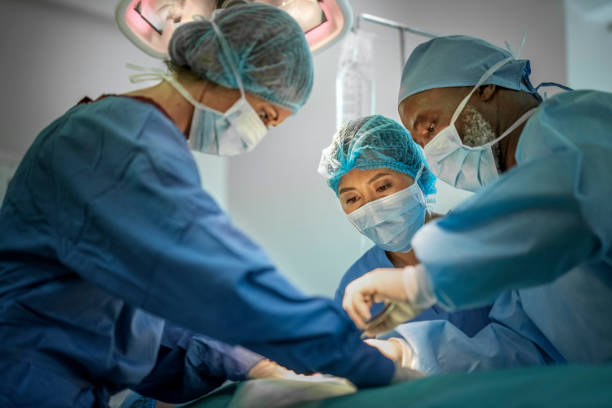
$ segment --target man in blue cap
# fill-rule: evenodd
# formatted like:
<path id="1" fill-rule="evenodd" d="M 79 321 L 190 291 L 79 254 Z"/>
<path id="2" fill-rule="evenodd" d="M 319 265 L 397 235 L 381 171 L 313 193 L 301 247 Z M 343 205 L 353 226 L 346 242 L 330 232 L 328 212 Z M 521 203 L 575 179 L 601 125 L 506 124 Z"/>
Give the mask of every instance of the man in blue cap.
<path id="1" fill-rule="evenodd" d="M 448 36 L 431 40 L 415 48 L 404 68 L 398 102 L 400 117 L 415 141 L 423 147 L 429 165 L 436 176 L 451 185 L 477 193 L 445 217 L 427 224 L 415 236 L 411 244 L 421 264 L 403 269 L 376 269 L 347 287 L 343 305 L 359 327 L 365 327 L 369 316 L 367 306 L 375 299 L 402 301 L 405 321 L 434 303 L 453 310 L 495 302 L 490 316 L 494 322 L 487 329 L 494 333 L 483 340 L 482 332 L 473 338 L 456 336 L 453 342 L 431 342 L 432 338 L 448 337 L 453 328 L 441 321 L 404 333 L 414 352 L 413 367 L 429 372 L 502 367 L 510 361 L 526 364 L 557 362 L 603 363 L 612 360 L 612 320 L 608 317 L 612 307 L 612 179 L 612 94 L 594 91 L 571 91 L 543 100 L 529 80 L 530 61 L 516 59 L 508 52 L 479 39 L 463 36 Z M 368 327 L 370 334 L 390 329 L 384 322 L 377 327 Z M 534 349 L 542 355 L 540 361 L 525 357 Z"/>

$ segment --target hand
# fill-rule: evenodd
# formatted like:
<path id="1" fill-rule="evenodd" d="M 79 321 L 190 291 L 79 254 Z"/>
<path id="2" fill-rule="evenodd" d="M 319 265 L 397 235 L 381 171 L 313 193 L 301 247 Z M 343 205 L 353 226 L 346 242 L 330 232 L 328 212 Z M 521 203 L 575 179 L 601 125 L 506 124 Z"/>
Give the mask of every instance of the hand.
<path id="1" fill-rule="evenodd" d="M 346 287 L 342 305 L 356 325 L 361 329 L 366 329 L 366 322 L 371 318 L 370 309 L 373 303 L 381 301 L 403 301 L 407 299 L 402 276 L 402 269 L 386 268 L 380 268 L 372 271 L 353 281 Z"/>
<path id="2" fill-rule="evenodd" d="M 402 354 L 402 350 L 401 345 L 397 342 L 392 342 L 388 340 L 376 339 L 368 339 L 364 341 L 369 345 L 377 349 L 386 357 L 393 361 L 394 363 L 401 362 Z"/>
<path id="3" fill-rule="evenodd" d="M 248 374 L 248 379 L 278 378 L 294 378 L 298 376 L 298 374 L 272 361 L 267 359 L 263 359 L 256 364 L 251 369 Z"/>
<path id="4" fill-rule="evenodd" d="M 379 334 L 385 333 L 392 330 L 397 326 L 412 319 L 423 311 L 422 309 L 416 307 L 409 303 L 401 302 L 399 303 L 392 303 L 388 305 L 388 311 L 381 314 L 366 322 L 364 333 L 365 337 L 374 337 Z"/>
<path id="5" fill-rule="evenodd" d="M 386 340 L 376 339 L 371 339 L 365 340 L 366 343 L 378 349 L 385 356 L 393 361 L 396 365 L 400 365 L 403 367 L 411 368 L 415 362 L 413 361 L 414 353 L 412 347 L 403 339 L 395 337 L 393 337 Z"/>

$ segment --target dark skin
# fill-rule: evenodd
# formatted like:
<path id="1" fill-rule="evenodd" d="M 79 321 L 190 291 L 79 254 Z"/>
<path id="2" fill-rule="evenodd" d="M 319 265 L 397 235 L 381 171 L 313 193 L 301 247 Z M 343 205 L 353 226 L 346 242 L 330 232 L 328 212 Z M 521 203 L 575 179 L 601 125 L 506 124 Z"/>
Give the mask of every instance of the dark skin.
<path id="1" fill-rule="evenodd" d="M 470 91 L 472 87 L 449 87 L 426 90 L 410 96 L 403 100 L 398 107 L 399 114 L 403 124 L 410 132 L 415 142 L 424 147 L 440 130 L 449 125 L 453 114 L 460 102 Z M 497 135 L 500 135 L 528 110 L 538 106 L 538 102 L 535 97 L 525 92 L 512 90 L 493 85 L 484 85 L 477 89 L 470 98 L 468 104 L 472 105 L 491 125 Z M 507 136 L 499 142 L 501 154 L 501 171 L 504 172 L 516 165 L 515 154 L 517 145 L 525 123 L 523 123 Z M 459 135 L 463 141 L 465 122 L 465 116 L 462 112 L 459 116 L 456 125 Z"/>

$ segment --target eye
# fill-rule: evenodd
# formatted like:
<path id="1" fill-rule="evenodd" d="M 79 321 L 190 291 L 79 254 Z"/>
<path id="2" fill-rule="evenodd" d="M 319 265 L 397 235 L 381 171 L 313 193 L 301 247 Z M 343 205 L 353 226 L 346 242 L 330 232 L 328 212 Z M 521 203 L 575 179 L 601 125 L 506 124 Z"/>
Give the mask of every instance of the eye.
<path id="1" fill-rule="evenodd" d="M 346 204 L 348 205 L 353 204 L 357 201 L 357 197 L 356 196 L 352 196 L 348 198 L 345 201 Z"/>
<path id="2" fill-rule="evenodd" d="M 434 132 L 435 128 L 435 123 L 431 122 L 428 126 L 427 128 L 427 132 L 432 133 Z"/>
<path id="3" fill-rule="evenodd" d="M 378 187 L 377 187 L 376 191 L 379 192 L 383 192 L 390 188 L 393 185 L 389 182 L 388 182 L 384 184 Z"/>
<path id="4" fill-rule="evenodd" d="M 266 124 L 268 123 L 269 119 L 267 112 L 263 111 L 259 113 L 259 115 L 260 119 Z"/>

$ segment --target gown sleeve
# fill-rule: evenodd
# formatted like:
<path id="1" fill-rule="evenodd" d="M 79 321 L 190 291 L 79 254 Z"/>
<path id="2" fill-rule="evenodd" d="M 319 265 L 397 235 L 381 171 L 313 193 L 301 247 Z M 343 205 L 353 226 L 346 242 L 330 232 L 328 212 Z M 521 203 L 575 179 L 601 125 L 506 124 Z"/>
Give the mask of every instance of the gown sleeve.
<path id="1" fill-rule="evenodd" d="M 89 281 L 131 304 L 180 326 L 230 344 L 239 344 L 299 372 L 326 372 L 347 378 L 359 386 L 371 386 L 389 383 L 394 371 L 393 363 L 373 348 L 361 341 L 359 331 L 341 309 L 329 299 L 306 296 L 285 279 L 262 250 L 231 223 L 228 217 L 201 187 L 197 169 L 182 135 L 174 125 L 154 109 L 148 109 L 141 119 L 128 110 L 102 104 L 101 113 L 75 113 L 42 152 L 53 176 L 55 195 L 57 250 L 60 261 Z"/>
<path id="2" fill-rule="evenodd" d="M 202 396 L 218 387 L 227 380 L 238 381 L 246 380 L 248 373 L 263 357 L 240 346 L 231 346 L 201 335 L 195 335 L 189 331 L 167 323 L 164 328 L 157 360 L 154 368 L 133 390 L 145 396 L 167 402 L 186 402 Z"/>
<path id="3" fill-rule="evenodd" d="M 611 261 L 612 224 L 611 213 L 612 181 L 612 137 L 612 95 L 598 92 L 569 92 L 544 103 L 529 121 L 522 133 L 516 155 L 518 165 L 462 204 L 446 217 L 427 224 L 416 235 L 413 241 L 414 250 L 432 279 L 435 294 L 440 304 L 449 309 L 471 307 L 491 302 L 504 290 L 541 285 L 552 281 L 581 263 L 603 258 Z"/>
<path id="4" fill-rule="evenodd" d="M 471 335 L 466 333 L 450 321 L 436 320 L 401 325 L 392 333 L 392 337 L 401 337 L 408 342 L 414 354 L 412 367 L 430 374 L 482 371 L 548 364 L 552 362 L 563 363 L 567 362 L 556 351 L 523 309 L 520 297 L 514 290 L 502 294 L 493 305 L 490 314 L 491 320 L 477 332 Z"/>

